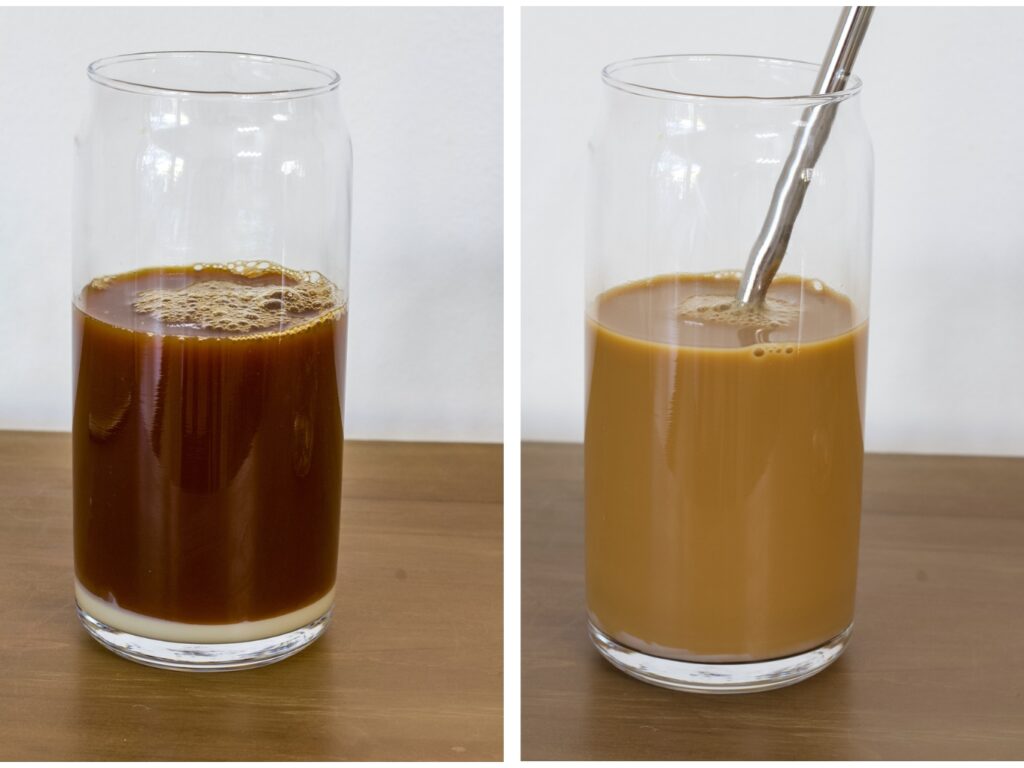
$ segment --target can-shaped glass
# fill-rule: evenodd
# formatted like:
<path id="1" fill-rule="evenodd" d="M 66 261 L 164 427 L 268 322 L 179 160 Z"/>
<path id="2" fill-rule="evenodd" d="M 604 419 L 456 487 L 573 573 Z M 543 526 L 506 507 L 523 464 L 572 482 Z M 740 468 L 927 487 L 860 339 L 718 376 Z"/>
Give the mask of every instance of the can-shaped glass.
<path id="1" fill-rule="evenodd" d="M 757 691 L 795 683 L 823 669 L 843 652 L 853 625 L 859 538 L 872 213 L 873 155 L 859 106 L 861 82 L 851 74 L 841 92 L 814 96 L 817 64 L 744 56 L 686 55 L 639 59 L 611 65 L 603 71 L 605 111 L 591 150 L 586 257 L 586 404 L 585 449 L 586 589 L 591 639 L 608 661 L 635 677 L 669 688 L 710 692 Z M 815 109 L 831 111 L 831 129 L 821 155 L 797 175 L 805 195 L 779 271 L 762 302 L 751 304 L 736 299 L 745 266 L 766 221 L 779 178 Z"/>
<path id="2" fill-rule="evenodd" d="M 178 669 L 227 670 L 267 664 L 297 652 L 322 634 L 331 614 L 335 589 L 341 494 L 351 186 L 351 145 L 339 103 L 337 73 L 303 61 L 226 52 L 157 52 L 106 58 L 88 66 L 88 111 L 76 138 L 73 246 L 73 478 L 75 586 L 79 617 L 87 631 L 110 650 L 141 663 Z"/>

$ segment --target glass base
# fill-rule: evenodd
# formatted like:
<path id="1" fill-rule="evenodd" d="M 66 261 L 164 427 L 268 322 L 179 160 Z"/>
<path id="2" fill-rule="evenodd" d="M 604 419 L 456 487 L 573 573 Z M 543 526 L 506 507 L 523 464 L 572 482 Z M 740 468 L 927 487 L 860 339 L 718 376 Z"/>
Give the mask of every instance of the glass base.
<path id="1" fill-rule="evenodd" d="M 283 634 L 251 641 L 223 643 L 189 643 L 164 641 L 132 634 L 113 628 L 95 618 L 78 606 L 77 612 L 82 625 L 91 636 L 110 651 L 129 660 L 148 666 L 165 669 L 201 672 L 234 671 L 260 667 L 280 661 L 299 652 L 319 638 L 326 629 L 331 617 L 330 610 L 304 626 Z"/>
<path id="2" fill-rule="evenodd" d="M 629 675 L 647 683 L 674 690 L 713 694 L 736 693 L 748 693 L 771 690 L 795 684 L 817 674 L 838 659 L 847 646 L 852 630 L 852 624 L 840 634 L 818 647 L 797 655 L 765 661 L 730 663 L 696 663 L 651 656 L 620 645 L 588 621 L 590 637 L 599 652 L 614 666 Z"/>

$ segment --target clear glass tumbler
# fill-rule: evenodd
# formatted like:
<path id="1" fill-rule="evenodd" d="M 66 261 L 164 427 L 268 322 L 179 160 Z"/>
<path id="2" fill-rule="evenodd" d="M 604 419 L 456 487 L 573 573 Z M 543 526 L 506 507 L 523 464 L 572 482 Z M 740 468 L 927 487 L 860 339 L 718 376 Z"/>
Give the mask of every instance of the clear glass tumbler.
<path id="1" fill-rule="evenodd" d="M 818 65 L 768 58 L 700 55 L 648 58 L 613 64 L 604 70 L 606 113 L 592 149 L 586 278 L 587 400 L 585 442 L 586 574 L 591 637 L 601 653 L 618 668 L 645 681 L 675 689 L 711 692 L 746 692 L 790 685 L 818 672 L 843 653 L 854 617 L 861 493 L 873 178 L 872 150 L 859 107 L 860 80 L 851 76 L 845 91 L 811 97 Z M 835 109 L 831 134 L 819 160 L 799 176 L 809 186 L 781 268 L 763 305 L 744 309 L 734 301 L 741 274 L 766 217 L 776 182 L 810 109 Z"/>
<path id="2" fill-rule="evenodd" d="M 303 61 L 225 52 L 158 52 L 106 58 L 89 65 L 90 108 L 77 138 L 73 250 L 73 454 L 75 585 L 79 617 L 87 632 L 115 653 L 148 665 L 189 670 L 226 670 L 264 665 L 293 654 L 322 635 L 334 600 L 341 492 L 351 186 L 351 146 L 339 104 L 336 72 Z"/>

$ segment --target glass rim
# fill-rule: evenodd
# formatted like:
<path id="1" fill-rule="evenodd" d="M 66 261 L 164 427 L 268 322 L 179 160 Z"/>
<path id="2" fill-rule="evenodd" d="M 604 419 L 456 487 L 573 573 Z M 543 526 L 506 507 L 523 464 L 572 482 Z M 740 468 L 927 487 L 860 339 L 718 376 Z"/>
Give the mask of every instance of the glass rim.
<path id="1" fill-rule="evenodd" d="M 87 73 L 90 80 L 105 87 L 138 94 L 180 96 L 215 97 L 274 100 L 309 97 L 336 90 L 340 82 L 340 75 L 331 68 L 303 60 L 277 56 L 233 51 L 207 50 L 175 50 L 171 51 L 153 51 L 122 54 L 98 59 L 88 64 Z M 197 58 L 202 56 L 227 57 L 304 70 L 325 77 L 325 82 L 319 85 L 256 91 L 204 90 L 186 88 L 158 86 L 103 74 L 102 70 L 123 63 L 148 60 Z"/>
<path id="2" fill-rule="evenodd" d="M 677 62 L 688 62 L 699 63 L 711 60 L 736 60 L 812 70 L 816 73 L 821 64 L 801 60 L 767 56 L 732 54 L 671 54 L 627 59 L 612 62 L 601 70 L 602 81 L 608 86 L 635 95 L 664 99 L 689 101 L 744 102 L 783 105 L 821 105 L 840 102 L 858 94 L 863 86 L 862 79 L 850 72 L 844 89 L 828 94 L 797 94 L 782 96 L 728 95 L 662 88 L 629 81 L 621 76 L 626 72 L 640 67 Z"/>

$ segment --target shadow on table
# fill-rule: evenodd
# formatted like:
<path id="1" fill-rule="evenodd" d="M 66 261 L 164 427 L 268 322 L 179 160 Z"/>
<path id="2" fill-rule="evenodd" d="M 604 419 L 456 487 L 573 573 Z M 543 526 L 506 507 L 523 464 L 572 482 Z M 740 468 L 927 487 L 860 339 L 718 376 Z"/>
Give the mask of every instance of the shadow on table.
<path id="1" fill-rule="evenodd" d="M 677 759 L 692 760 L 730 759 L 741 760 L 806 759 L 830 759 L 849 754 L 849 698 L 851 693 L 842 658 L 822 674 L 791 687 L 762 693 L 715 695 L 670 691 L 632 679 L 603 660 L 595 651 L 583 666 L 588 695 L 580 723 L 579 740 L 607 758 L 641 760 Z M 609 721 L 617 722 L 614 729 L 609 728 Z M 612 730 L 618 737 L 609 740 Z"/>
<path id="2" fill-rule="evenodd" d="M 342 720 L 324 717 L 323 703 L 334 678 L 329 654 L 316 643 L 292 658 L 264 668 L 242 672 L 188 673 L 149 668 L 117 657 L 81 632 L 73 649 L 72 696 L 65 716 L 68 722 L 54 731 L 74 736 L 69 750 L 60 758 L 124 760 L 214 760 L 237 759 L 270 760 L 333 760 L 353 750 L 358 752 L 359 736 Z M 334 709 L 345 694 L 336 688 L 328 692 Z"/>

